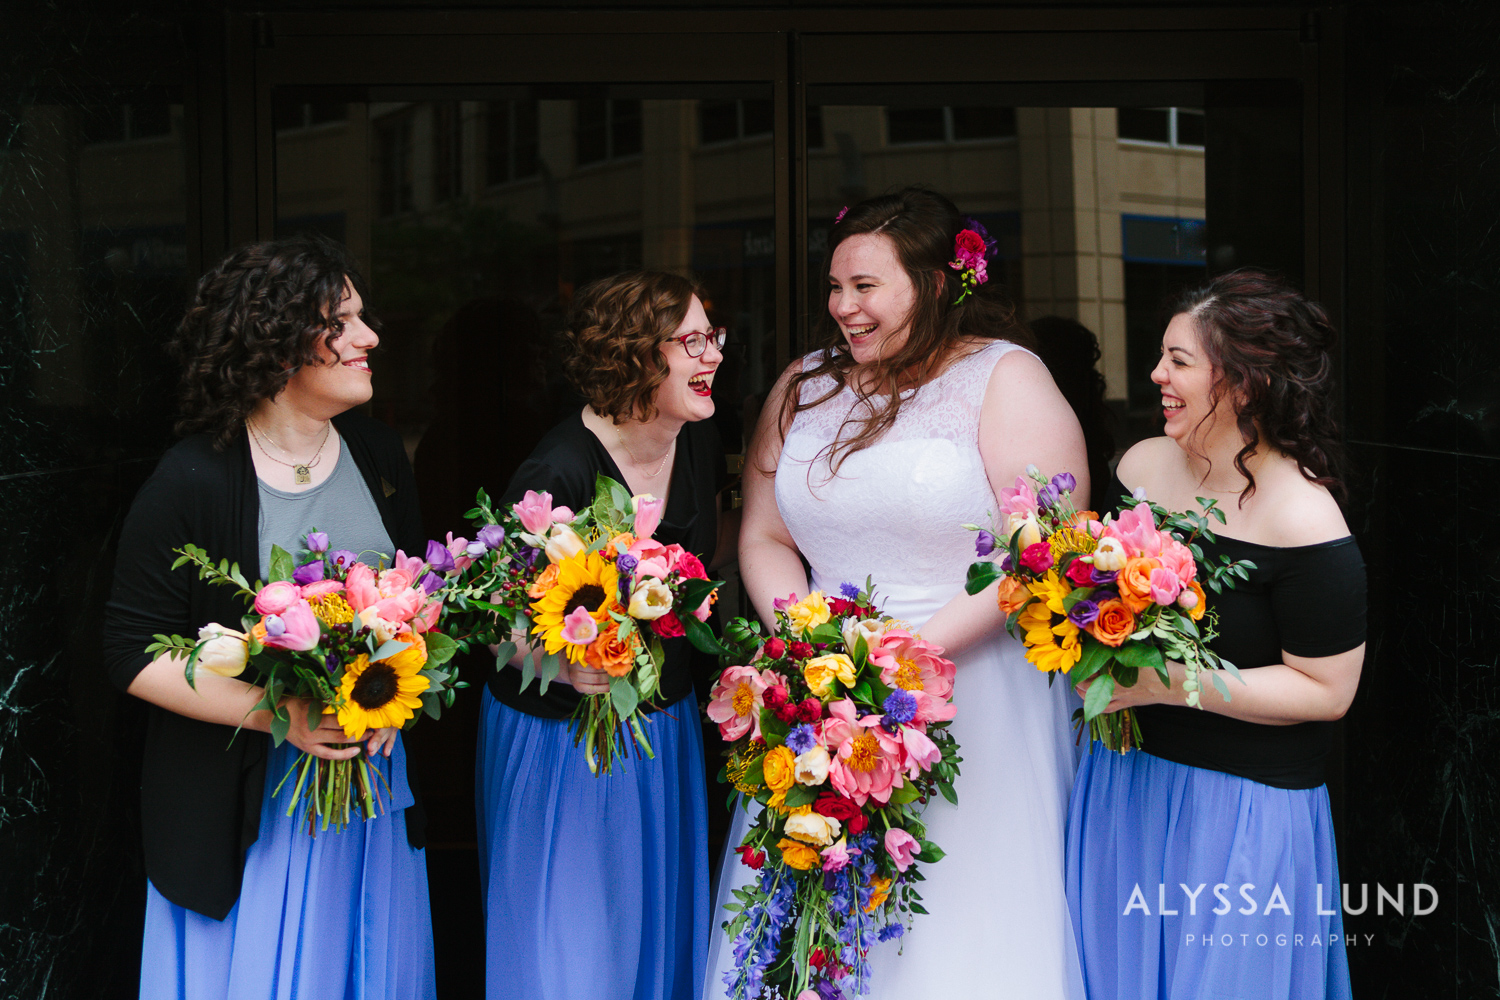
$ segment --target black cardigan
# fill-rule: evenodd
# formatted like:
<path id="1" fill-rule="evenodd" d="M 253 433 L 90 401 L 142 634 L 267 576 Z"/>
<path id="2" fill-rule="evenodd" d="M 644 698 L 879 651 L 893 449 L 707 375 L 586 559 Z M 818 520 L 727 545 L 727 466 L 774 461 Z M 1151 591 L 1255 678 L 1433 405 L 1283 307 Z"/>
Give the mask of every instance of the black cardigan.
<path id="1" fill-rule="evenodd" d="M 123 692 L 152 658 L 143 652 L 156 633 L 191 635 L 213 620 L 235 629 L 249 609 L 231 588 L 200 583 L 190 566 L 172 572 L 173 549 L 191 541 L 216 558 L 230 558 L 253 581 L 259 574 L 259 492 L 250 450 L 244 434 L 223 451 L 216 451 L 207 433 L 185 438 L 167 452 L 136 497 L 122 528 L 111 597 L 106 605 L 104 655 L 111 682 Z M 218 920 L 226 917 L 239 896 L 245 853 L 257 838 L 269 743 L 265 734 L 191 719 L 150 705 L 141 784 L 144 852 L 148 878 L 167 900 Z M 400 439 L 391 429 L 352 411 L 333 419 L 366 483 L 394 545 L 412 554 L 426 551 L 415 482 Z M 421 848 L 425 823 L 419 802 L 405 816 L 409 843 Z"/>

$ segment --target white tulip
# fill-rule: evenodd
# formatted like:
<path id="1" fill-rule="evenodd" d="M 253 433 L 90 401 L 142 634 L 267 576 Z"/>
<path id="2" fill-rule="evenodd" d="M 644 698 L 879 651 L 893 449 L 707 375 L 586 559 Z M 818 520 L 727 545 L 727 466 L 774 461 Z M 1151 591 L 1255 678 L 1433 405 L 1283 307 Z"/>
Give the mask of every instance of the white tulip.
<path id="1" fill-rule="evenodd" d="M 239 631 L 227 628 L 217 623 L 211 623 L 199 629 L 199 638 L 203 643 L 199 649 L 196 668 L 227 677 L 237 677 L 243 672 L 248 660 L 248 636 Z"/>

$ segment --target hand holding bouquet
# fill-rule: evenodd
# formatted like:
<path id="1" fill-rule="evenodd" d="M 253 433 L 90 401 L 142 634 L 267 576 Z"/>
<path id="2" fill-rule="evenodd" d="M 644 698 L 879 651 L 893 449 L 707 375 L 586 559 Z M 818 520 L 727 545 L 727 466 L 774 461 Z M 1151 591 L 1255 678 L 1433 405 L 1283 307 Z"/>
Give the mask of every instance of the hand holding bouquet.
<path id="1" fill-rule="evenodd" d="M 157 634 L 147 653 L 178 652 L 186 655 L 185 678 L 193 687 L 198 669 L 236 678 L 248 665 L 256 667 L 264 694 L 251 711 L 265 709 L 272 713 L 270 731 L 276 746 L 285 740 L 292 724 L 286 700 L 303 698 L 308 704 L 307 729 L 316 729 L 323 715 L 334 715 L 350 741 L 360 740 L 369 730 L 411 726 L 419 709 L 437 718 L 442 704 L 452 705 L 458 683 L 455 672 L 441 669 L 457 649 L 454 641 L 434 629 L 441 607 L 432 594 L 439 582 L 427 563 L 398 551 L 392 567 L 370 567 L 348 550 L 332 550 L 326 533 L 309 533 L 300 566 L 279 545 L 272 548 L 270 583 L 249 585 L 237 564 L 214 563 L 205 551 L 189 543 L 179 550 L 173 569 L 192 563 L 210 584 L 233 586 L 252 606 L 239 631 L 214 622 L 202 627 L 196 639 Z M 378 815 L 380 798 L 365 757 L 328 761 L 303 752 L 272 794 L 276 794 L 295 775 L 287 816 L 306 798 L 309 832 L 349 824 L 356 805 L 366 820 Z"/>
<path id="2" fill-rule="evenodd" d="M 1032 465 L 1014 487 L 1000 490 L 1002 527 L 999 532 L 968 526 L 979 533 L 975 548 L 981 557 L 1002 556 L 969 566 L 967 591 L 977 593 L 998 580 L 1000 606 L 1007 614 L 1007 628 L 1025 643 L 1027 659 L 1052 678 L 1065 670 L 1073 686 L 1091 680 L 1081 714 L 1093 736 L 1120 753 L 1141 744 L 1138 722 L 1129 710 L 1104 713 L 1118 686 L 1133 687 L 1141 669 L 1153 669 L 1169 688 L 1168 659 L 1185 664 L 1184 688 L 1189 706 L 1198 707 L 1204 669 L 1227 702 L 1231 696 L 1220 669 L 1241 680 L 1238 669 L 1208 648 L 1217 633 L 1202 583 L 1216 594 L 1255 567 L 1247 561 L 1207 564 L 1199 541 L 1214 541 L 1209 518 L 1225 519 L 1213 500 L 1199 499 L 1203 514 L 1174 514 L 1142 501 L 1100 521 L 1092 511 L 1075 511 L 1070 497 L 1076 481 L 1066 472 L 1047 479 Z"/>
<path id="3" fill-rule="evenodd" d="M 776 633 L 762 642 L 759 625 L 736 619 L 725 631 L 746 653 L 754 649 L 757 659 L 721 670 L 706 711 L 732 746 L 724 775 L 740 794 L 764 804 L 761 815 L 737 849 L 744 864 L 761 873 L 728 909 L 739 914 L 724 925 L 733 940 L 737 969 L 725 977 L 731 998 L 758 998 L 768 987 L 784 997 L 839 997 L 869 990 L 868 950 L 874 943 L 900 937 L 911 913 L 925 913 L 914 885 L 921 880 L 917 862 L 936 863 L 944 853 L 928 840 L 920 818 L 926 802 L 937 793 L 956 803 L 957 743 L 946 730 L 956 711 L 951 701 L 955 668 L 942 651 L 875 608 L 868 589 L 845 584 L 840 598 L 815 592 L 800 600 L 776 601 Z"/>
<path id="4" fill-rule="evenodd" d="M 557 678 L 563 661 L 600 670 L 611 678 L 608 695 L 584 695 L 575 715 L 575 742 L 582 742 L 591 771 L 609 774 L 627 733 L 644 754 L 654 756 L 638 711 L 659 696 L 664 653 L 661 640 L 685 635 L 698 647 L 712 653 L 725 653 L 705 623 L 722 581 L 709 581 L 699 558 L 675 544 L 665 545 L 652 539 L 666 502 L 647 495 L 631 496 L 622 484 L 600 474 L 591 506 L 579 513 L 553 505 L 550 494 L 531 491 L 508 511 L 495 512 L 483 490 L 473 511 L 479 537 L 496 543 L 473 545 L 469 560 L 452 568 L 441 592 L 459 642 L 499 642 L 497 662 L 503 670 L 517 648 L 508 638 L 512 631 L 534 637 L 544 649 L 538 666 L 529 655 L 522 662 L 522 690 L 536 679 L 542 692 Z"/>

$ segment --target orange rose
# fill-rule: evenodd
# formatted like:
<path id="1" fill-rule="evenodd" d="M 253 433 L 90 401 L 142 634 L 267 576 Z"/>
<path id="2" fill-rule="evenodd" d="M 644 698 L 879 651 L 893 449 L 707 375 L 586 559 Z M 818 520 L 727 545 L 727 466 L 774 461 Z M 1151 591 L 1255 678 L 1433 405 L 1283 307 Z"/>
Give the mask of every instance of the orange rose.
<path id="1" fill-rule="evenodd" d="M 1014 613 L 1019 609 L 1029 600 L 1031 595 L 1023 583 L 1013 576 L 1005 576 L 1000 579 L 998 587 L 998 603 L 1000 608 L 1007 616 Z"/>
<path id="2" fill-rule="evenodd" d="M 1206 595 L 1201 585 L 1195 580 L 1190 582 L 1189 588 L 1196 596 L 1197 602 L 1188 612 L 1192 620 L 1196 621 L 1201 620 L 1206 611 Z"/>
<path id="3" fill-rule="evenodd" d="M 627 531 L 619 534 L 611 538 L 606 548 L 611 550 L 617 555 L 627 552 L 636 542 L 636 538 L 632 533 Z"/>
<path id="4" fill-rule="evenodd" d="M 1110 599 L 1099 603 L 1097 618 L 1086 628 L 1099 642 L 1111 647 L 1119 647 L 1136 629 L 1135 616 L 1122 600 Z"/>
<path id="5" fill-rule="evenodd" d="M 620 641 L 617 622 L 600 633 L 597 639 L 584 650 L 584 663 L 591 668 L 601 670 L 613 677 L 625 677 L 634 666 L 635 658 L 631 643 Z"/>
<path id="6" fill-rule="evenodd" d="M 545 596 L 556 583 L 560 572 L 557 563 L 549 563 L 537 579 L 527 589 L 527 595 L 534 599 L 539 599 Z"/>
<path id="7" fill-rule="evenodd" d="M 1151 570 L 1161 568 L 1161 561 L 1150 557 L 1135 557 L 1127 560 L 1125 567 L 1118 573 L 1117 582 L 1122 600 L 1133 613 L 1139 614 L 1152 604 L 1150 581 Z"/>
<path id="8" fill-rule="evenodd" d="M 781 850 L 783 859 L 788 866 L 801 870 L 808 870 L 820 864 L 821 859 L 817 850 L 812 847 L 783 837 L 776 846 Z"/>

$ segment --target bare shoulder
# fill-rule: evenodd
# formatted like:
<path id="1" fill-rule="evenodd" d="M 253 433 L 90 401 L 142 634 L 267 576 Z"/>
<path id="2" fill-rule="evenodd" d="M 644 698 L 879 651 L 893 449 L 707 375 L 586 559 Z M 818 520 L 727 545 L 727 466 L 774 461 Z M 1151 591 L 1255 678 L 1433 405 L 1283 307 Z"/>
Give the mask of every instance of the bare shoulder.
<path id="1" fill-rule="evenodd" d="M 990 371 L 986 389 L 987 402 L 1006 401 L 1028 406 L 1056 397 L 1062 398 L 1045 363 L 1026 349 L 1013 349 L 1004 352 L 996 359 Z"/>
<path id="2" fill-rule="evenodd" d="M 1264 490 L 1255 519 L 1257 541 L 1279 547 L 1293 547 L 1313 545 L 1347 537 L 1351 533 L 1337 502 L 1326 487 L 1310 482 L 1288 461 L 1269 474 L 1258 475 L 1257 494 Z"/>
<path id="3" fill-rule="evenodd" d="M 1172 438 L 1161 436 L 1141 440 L 1128 449 L 1118 462 L 1117 475 L 1121 482 L 1132 490 L 1143 487 L 1151 494 L 1158 478 L 1164 469 L 1181 464 L 1181 450 Z"/>

